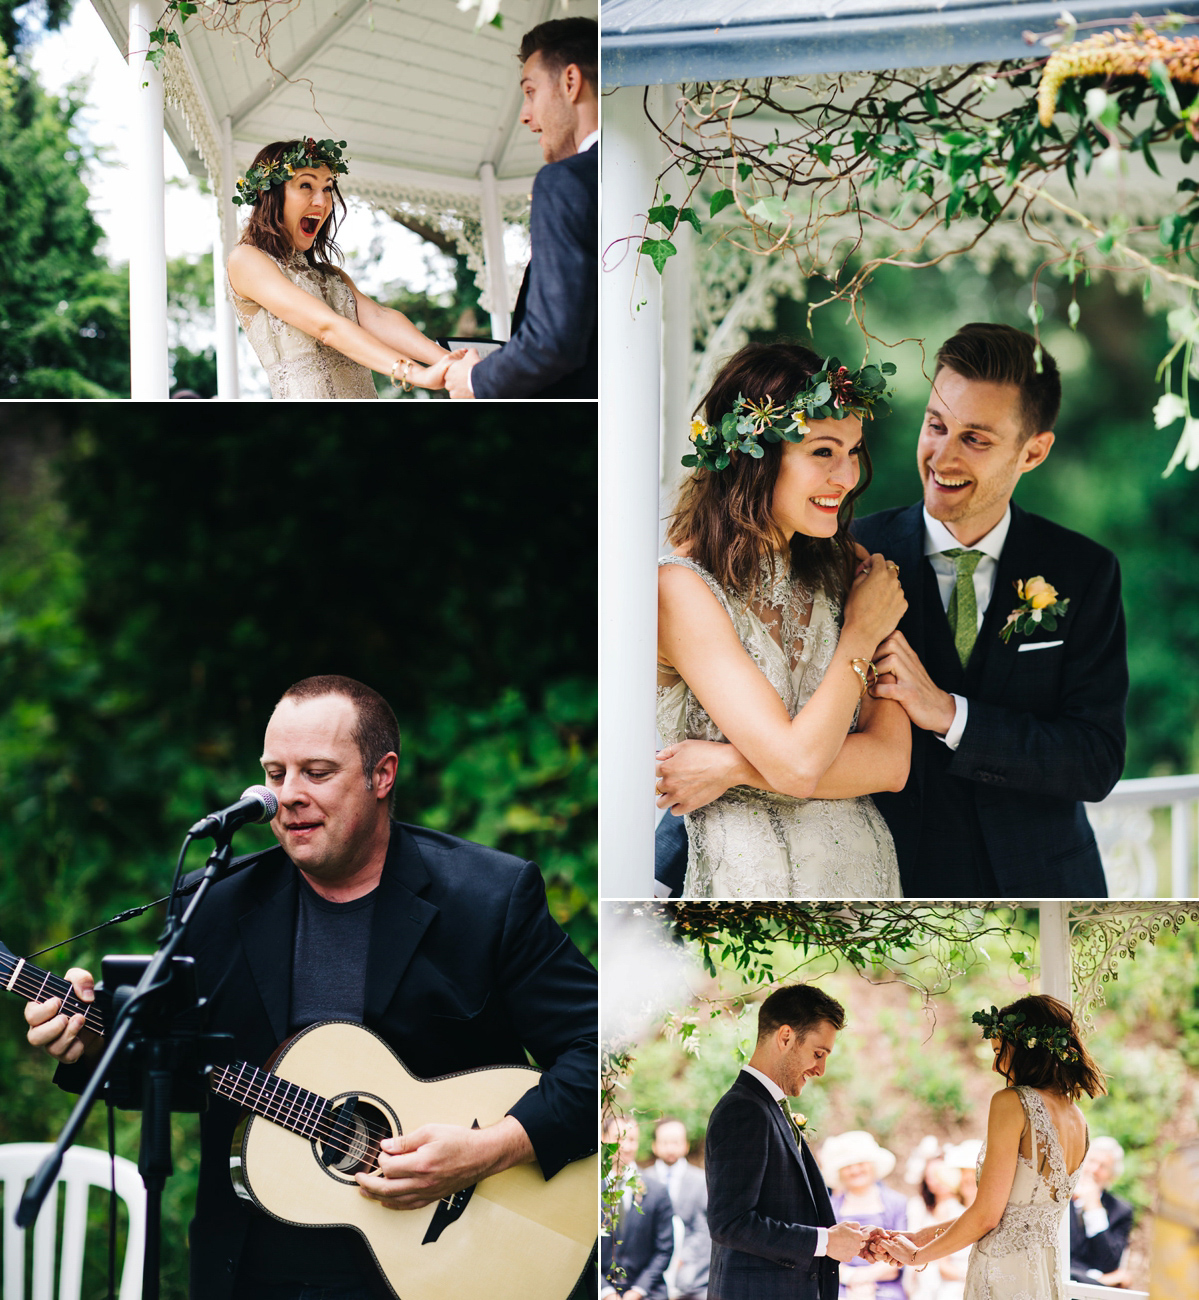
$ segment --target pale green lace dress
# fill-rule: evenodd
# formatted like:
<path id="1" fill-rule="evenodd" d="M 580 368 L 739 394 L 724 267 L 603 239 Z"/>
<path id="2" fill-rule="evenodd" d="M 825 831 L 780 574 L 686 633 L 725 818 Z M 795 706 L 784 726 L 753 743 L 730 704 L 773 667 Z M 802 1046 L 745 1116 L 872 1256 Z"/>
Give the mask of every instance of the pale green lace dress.
<path id="1" fill-rule="evenodd" d="M 370 370 L 312 337 L 306 332 L 279 319 L 253 301 L 241 297 L 228 284 L 228 292 L 238 320 L 265 369 L 273 398 L 280 400 L 330 399 L 334 400 L 377 399 L 377 395 Z M 298 252 L 285 262 L 274 259 L 288 279 L 305 291 L 327 303 L 338 314 L 357 323 L 356 301 L 348 285 L 334 272 L 311 267 Z"/>
<path id="2" fill-rule="evenodd" d="M 976 1242 L 970 1253 L 963 1300 L 1064 1300 L 1062 1261 L 1059 1250 L 1061 1224 L 1081 1172 L 1082 1160 L 1073 1173 L 1068 1173 L 1057 1131 L 1039 1090 L 1022 1085 L 1015 1089 L 1026 1115 L 1026 1131 L 1030 1133 L 1031 1159 L 1020 1154 L 1008 1202 L 998 1225 Z M 979 1172 L 986 1153 L 985 1145 L 979 1158 Z"/>
<path id="3" fill-rule="evenodd" d="M 704 898 L 885 898 L 902 896 L 892 835 L 871 799 L 809 800 L 738 786 L 714 802 L 686 816 L 689 850 L 684 896 Z M 690 568 L 706 582 L 731 620 L 743 647 L 777 692 L 793 718 L 811 698 L 834 657 L 839 637 L 839 609 L 822 591 L 811 595 L 788 575 L 764 565 L 758 593 L 748 609 L 741 597 L 722 588 L 713 576 L 690 559 L 671 555 L 658 562 Z M 657 727 L 666 745 L 686 738 L 725 741 L 725 737 L 678 673 L 659 667 Z"/>

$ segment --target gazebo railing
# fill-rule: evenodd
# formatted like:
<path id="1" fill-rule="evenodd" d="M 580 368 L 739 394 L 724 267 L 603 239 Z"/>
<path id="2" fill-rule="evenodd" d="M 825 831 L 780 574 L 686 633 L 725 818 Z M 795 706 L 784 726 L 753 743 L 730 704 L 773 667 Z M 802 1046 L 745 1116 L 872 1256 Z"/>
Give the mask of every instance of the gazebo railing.
<path id="1" fill-rule="evenodd" d="M 1107 876 L 1110 897 L 1158 897 L 1191 898 L 1199 896 L 1199 773 L 1165 777 L 1121 780 L 1103 802 L 1086 805 L 1095 832 Z M 1154 816 L 1158 810 L 1166 810 L 1167 817 Z"/>
<path id="2" fill-rule="evenodd" d="M 1112 1300 L 1116 1297 L 1126 1300 L 1149 1300 L 1149 1293 L 1125 1289 L 1071 1281 L 1067 1285 L 1066 1295 L 1068 1300 Z"/>

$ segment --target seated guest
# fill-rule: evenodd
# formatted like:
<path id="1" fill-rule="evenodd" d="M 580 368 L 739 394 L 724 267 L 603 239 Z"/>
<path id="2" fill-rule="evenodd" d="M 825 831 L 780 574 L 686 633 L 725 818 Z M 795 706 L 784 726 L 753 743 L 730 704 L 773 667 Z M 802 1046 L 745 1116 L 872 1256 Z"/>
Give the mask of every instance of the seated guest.
<path id="1" fill-rule="evenodd" d="M 685 1125 L 679 1119 L 664 1117 L 655 1124 L 652 1149 L 656 1159 L 651 1174 L 665 1186 L 670 1197 L 675 1218 L 682 1229 L 682 1239 L 667 1271 L 668 1288 L 672 1300 L 706 1300 L 711 1247 L 707 1223 L 707 1186 L 704 1171 L 688 1162 L 689 1141 Z"/>
<path id="2" fill-rule="evenodd" d="M 838 1222 L 855 1221 L 904 1233 L 908 1228 L 905 1196 L 885 1186 L 882 1181 L 895 1168 L 896 1158 L 890 1151 L 880 1147 L 872 1135 L 864 1131 L 849 1131 L 826 1140 L 821 1150 L 820 1167 L 832 1190 L 832 1206 Z M 839 1300 L 852 1300 L 867 1295 L 874 1300 L 906 1300 L 899 1268 L 883 1261 L 869 1262 L 859 1256 L 839 1264 L 840 1281 Z"/>
<path id="3" fill-rule="evenodd" d="M 1133 1208 L 1130 1203 L 1111 1194 L 1109 1189 L 1123 1171 L 1124 1150 L 1114 1138 L 1098 1137 L 1093 1140 L 1083 1165 L 1082 1174 L 1073 1196 L 1070 1219 L 1071 1278 L 1076 1281 L 1094 1283 L 1111 1287 L 1129 1287 L 1130 1279 L 1124 1260 L 1133 1224 Z"/>
<path id="4" fill-rule="evenodd" d="M 601 1235 L 601 1300 L 668 1300 L 664 1274 L 671 1257 L 674 1243 L 671 1202 L 665 1187 L 655 1179 L 648 1180 L 641 1177 L 636 1161 L 640 1132 L 636 1120 L 610 1115 L 603 1121 L 602 1140 L 606 1143 L 619 1142 L 611 1170 L 609 1194 L 604 1207 L 604 1231 Z M 613 1209 L 612 1200 L 618 1191 L 620 1199 Z"/>

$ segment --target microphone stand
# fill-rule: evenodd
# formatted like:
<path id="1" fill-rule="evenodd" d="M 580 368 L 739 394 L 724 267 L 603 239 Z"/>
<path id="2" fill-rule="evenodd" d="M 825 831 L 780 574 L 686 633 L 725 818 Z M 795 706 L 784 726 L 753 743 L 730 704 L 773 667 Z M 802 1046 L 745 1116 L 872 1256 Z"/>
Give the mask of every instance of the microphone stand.
<path id="1" fill-rule="evenodd" d="M 140 1055 L 142 1124 L 138 1168 L 147 1191 L 147 1217 L 142 1300 L 159 1300 L 162 1192 L 173 1169 L 170 1142 L 171 1110 L 205 1109 L 207 1090 L 202 1078 L 216 1061 L 200 1062 L 203 1048 L 210 1056 L 232 1040 L 231 1035 L 208 1035 L 186 1030 L 171 1032 L 177 1015 L 167 996 L 174 976 L 172 962 L 192 919 L 214 881 L 228 870 L 233 831 L 221 827 L 191 901 L 180 920 L 168 915 L 158 948 L 135 987 L 120 986 L 113 999 L 115 1017 L 105 1050 L 53 1148 L 27 1186 L 14 1217 L 18 1227 L 30 1228 L 56 1181 L 66 1151 L 74 1143 L 95 1102 L 120 1065 L 128 1065 Z M 199 1105 L 187 1104 L 189 1083 L 194 1101 L 199 1080 Z M 189 1012 L 203 1007 L 203 1000 L 190 1003 Z M 114 1077 L 110 1091 L 120 1091 Z M 127 1108 L 138 1108 L 138 1102 L 130 1101 Z"/>

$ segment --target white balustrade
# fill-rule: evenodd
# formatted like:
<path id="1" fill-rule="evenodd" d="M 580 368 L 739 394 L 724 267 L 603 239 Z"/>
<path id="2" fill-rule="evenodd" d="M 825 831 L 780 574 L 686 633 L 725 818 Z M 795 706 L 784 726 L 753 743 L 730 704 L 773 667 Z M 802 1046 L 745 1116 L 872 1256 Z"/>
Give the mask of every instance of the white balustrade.
<path id="1" fill-rule="evenodd" d="M 1199 773 L 1165 777 L 1121 780 L 1103 802 L 1087 805 L 1087 811 L 1099 845 L 1111 897 L 1156 897 L 1199 898 Z M 1158 831 L 1154 810 L 1168 810 L 1169 822 L 1168 871 L 1165 867 L 1165 836 Z"/>

